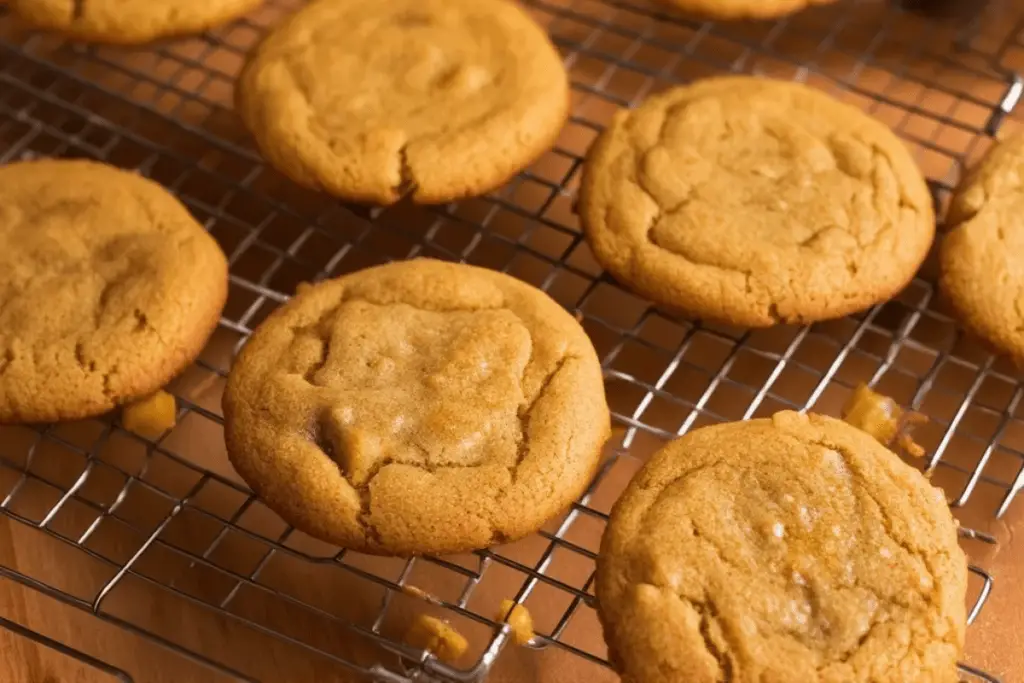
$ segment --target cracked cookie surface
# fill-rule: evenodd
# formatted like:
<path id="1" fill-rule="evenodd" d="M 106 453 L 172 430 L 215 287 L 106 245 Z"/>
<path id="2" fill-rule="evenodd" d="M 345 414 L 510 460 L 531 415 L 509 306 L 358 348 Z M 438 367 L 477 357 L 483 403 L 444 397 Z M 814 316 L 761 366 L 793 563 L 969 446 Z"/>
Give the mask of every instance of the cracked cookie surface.
<path id="1" fill-rule="evenodd" d="M 596 586 L 600 614 L 613 663 L 628 683 L 690 683 L 784 681 L 835 683 L 955 683 L 965 627 L 966 560 L 957 542 L 957 529 L 941 491 L 865 433 L 833 418 L 784 411 L 768 418 L 701 428 L 665 446 L 640 470 L 614 508 L 599 554 Z"/>
<path id="2" fill-rule="evenodd" d="M 632 111 L 620 111 L 587 155 L 578 210 L 590 245 L 604 267 L 627 286 L 663 305 L 695 316 L 742 326 L 766 326 L 778 323 L 803 323 L 846 315 L 892 297 L 910 282 L 935 237 L 931 195 L 907 148 L 883 124 L 817 90 L 801 84 L 748 77 L 725 77 L 704 80 L 654 96 Z"/>
<path id="3" fill-rule="evenodd" d="M 120 44 L 141 44 L 165 37 L 192 34 L 220 25 L 240 16 L 262 4 L 263 0 L 9 0 L 9 4 L 17 16 L 36 27 L 60 32 L 73 37 L 91 41 Z"/>
<path id="4" fill-rule="evenodd" d="M 91 162 L 46 160 L 0 166 L 0 422 L 35 422 L 82 418 L 103 413 L 127 401 L 149 395 L 166 384 L 198 355 L 217 323 L 227 295 L 227 263 L 219 247 L 179 201 L 160 186 L 133 173 Z"/>
<path id="5" fill-rule="evenodd" d="M 311 535 L 362 552 L 403 555 L 468 551 L 528 535 L 570 504 L 590 481 L 610 428 L 600 365 L 591 343 L 577 321 L 544 293 L 507 275 L 474 267 L 423 259 L 380 266 L 308 287 L 259 326 L 232 368 L 225 397 L 226 438 L 232 463 L 253 490 L 288 522 Z"/>
<path id="6" fill-rule="evenodd" d="M 441 203 L 486 192 L 503 184 L 552 146 L 569 113 L 568 77 L 559 56 L 542 29 L 519 6 L 505 0 L 392 0 L 383 3 L 360 0 L 317 0 L 295 14 L 263 42 L 245 68 L 239 82 L 237 108 L 269 162 L 298 183 L 356 202 L 391 204 L 406 196 L 419 203 Z"/>
<path id="7" fill-rule="evenodd" d="M 1017 135 L 997 144 L 967 176 L 954 195 L 947 218 L 950 230 L 944 238 L 940 251 L 940 288 L 965 327 L 1014 359 L 1018 365 L 1024 367 L 1024 219 L 1024 136 Z"/>
<path id="8" fill-rule="evenodd" d="M 708 18 L 728 20 L 745 19 L 766 19 L 780 17 L 816 5 L 829 4 L 837 0 L 660 0 L 666 4 L 673 5 L 688 13 L 698 14 Z"/>

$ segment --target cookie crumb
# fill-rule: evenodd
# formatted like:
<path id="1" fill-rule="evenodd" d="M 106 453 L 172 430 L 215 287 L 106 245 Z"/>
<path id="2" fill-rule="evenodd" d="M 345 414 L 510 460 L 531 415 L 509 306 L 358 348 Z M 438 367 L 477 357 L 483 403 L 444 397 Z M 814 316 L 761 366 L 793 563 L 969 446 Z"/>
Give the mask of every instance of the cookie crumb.
<path id="1" fill-rule="evenodd" d="M 511 600 L 506 599 L 501 602 L 496 621 L 505 621 L 510 625 L 513 639 L 516 644 L 522 646 L 527 645 L 535 636 L 533 625 L 532 616 L 525 606 L 515 603 Z"/>
<path id="2" fill-rule="evenodd" d="M 295 295 L 300 295 L 308 291 L 314 287 L 314 285 L 308 282 L 303 281 L 296 283 L 295 290 Z"/>
<path id="3" fill-rule="evenodd" d="M 900 407 L 894 399 L 874 391 L 862 382 L 854 391 L 842 410 L 842 417 L 845 422 L 867 433 L 883 445 L 890 448 L 894 446 L 913 457 L 922 457 L 926 454 L 924 448 L 914 441 L 910 433 L 913 428 L 928 421 L 927 417 L 914 411 L 907 411 Z"/>
<path id="4" fill-rule="evenodd" d="M 140 400 L 126 405 L 122 410 L 121 423 L 125 429 L 144 438 L 152 440 L 156 439 L 176 425 L 176 403 L 173 395 L 161 390 Z"/>
<path id="5" fill-rule="evenodd" d="M 926 453 L 924 448 L 914 441 L 910 434 L 905 433 L 899 435 L 897 439 L 897 445 L 905 452 L 909 455 L 916 458 L 923 458 Z"/>
<path id="6" fill-rule="evenodd" d="M 432 604 L 441 606 L 443 604 L 441 600 L 421 588 L 411 585 L 402 585 L 401 588 L 403 593 L 411 597 L 420 599 Z"/>
<path id="7" fill-rule="evenodd" d="M 440 660 L 450 664 L 454 663 L 468 650 L 468 642 L 465 637 L 449 624 L 435 617 L 421 614 L 408 630 L 405 639 L 408 644 L 431 652 Z"/>

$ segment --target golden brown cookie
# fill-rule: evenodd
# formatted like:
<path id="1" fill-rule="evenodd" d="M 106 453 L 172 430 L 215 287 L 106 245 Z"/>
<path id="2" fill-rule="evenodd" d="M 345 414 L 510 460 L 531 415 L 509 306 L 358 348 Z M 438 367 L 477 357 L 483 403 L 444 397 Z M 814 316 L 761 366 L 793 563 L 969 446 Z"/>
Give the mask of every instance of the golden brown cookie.
<path id="1" fill-rule="evenodd" d="M 58 31 L 77 39 L 116 44 L 141 44 L 165 37 L 192 34 L 226 23 L 256 8 L 264 0 L 8 0 L 14 14 L 35 27 Z"/>
<path id="2" fill-rule="evenodd" d="M 940 288 L 965 327 L 1015 359 L 1018 364 L 1024 366 L 1024 212 L 1024 136 L 1015 136 L 995 146 L 964 180 L 954 195 L 947 218 L 950 230 L 943 240 L 940 252 Z"/>
<path id="3" fill-rule="evenodd" d="M 245 68 L 238 86 L 237 108 L 269 162 L 297 182 L 357 202 L 390 204 L 409 194 L 414 202 L 432 204 L 482 194 L 503 184 L 552 146 L 569 113 L 569 79 L 559 56 L 542 29 L 518 6 L 505 0 L 390 0 L 384 3 L 361 0 L 317 0 L 301 10 L 263 42 Z"/>
<path id="4" fill-rule="evenodd" d="M 510 276 L 470 266 L 416 259 L 373 268 L 306 288 L 258 328 L 231 370 L 224 402 L 228 451 L 235 468 L 263 500 L 296 528 L 344 547 L 379 554 L 451 553 L 481 548 L 530 534 L 576 499 L 590 480 L 610 428 L 600 365 L 590 341 L 576 320 L 544 293 Z"/>
<path id="5" fill-rule="evenodd" d="M 889 299 L 909 283 L 927 253 L 935 233 L 930 191 L 906 148 L 887 127 L 862 112 L 806 85 L 751 77 L 724 77 L 700 81 L 653 96 L 634 110 L 620 112 L 590 150 L 584 169 L 579 209 L 586 235 L 598 260 L 615 278 L 658 303 L 696 316 L 742 326 L 801 323 L 843 316 Z"/>
<path id="6" fill-rule="evenodd" d="M 779 17 L 816 5 L 829 4 L 837 0 L 660 0 L 663 2 L 677 7 L 686 12 L 714 19 L 730 20 L 745 19 L 767 19 Z"/>
<path id="7" fill-rule="evenodd" d="M 153 394 L 197 357 L 218 321 L 227 293 L 227 263 L 218 245 L 177 200 L 159 185 L 132 173 L 92 162 L 47 160 L 0 166 L 0 422 L 33 422 L 80 418 L 103 413 L 122 403 Z"/>
<path id="8" fill-rule="evenodd" d="M 643 468 L 614 507 L 598 560 L 596 595 L 612 662 L 628 683 L 696 683 L 768 681 L 816 683 L 956 683 L 956 663 L 964 641 L 967 568 L 955 525 L 941 491 L 867 434 L 834 418 L 783 411 L 772 417 L 699 429 L 665 446 Z"/>

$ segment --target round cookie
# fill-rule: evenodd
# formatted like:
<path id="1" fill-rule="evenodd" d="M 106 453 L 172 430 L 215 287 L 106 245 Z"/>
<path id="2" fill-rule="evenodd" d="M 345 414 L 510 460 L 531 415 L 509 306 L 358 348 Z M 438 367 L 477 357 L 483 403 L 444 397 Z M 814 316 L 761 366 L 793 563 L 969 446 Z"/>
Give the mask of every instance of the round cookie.
<path id="1" fill-rule="evenodd" d="M 653 96 L 634 110 L 620 112 L 591 148 L 584 167 L 579 210 L 588 241 L 601 264 L 624 284 L 660 304 L 694 316 L 741 326 L 759 327 L 780 323 L 802 323 L 844 316 L 890 298 L 911 281 L 935 237 L 932 198 L 908 150 L 887 127 L 862 112 L 804 84 L 735 76 L 703 80 Z"/>
<path id="2" fill-rule="evenodd" d="M 833 418 L 782 411 L 771 418 L 724 424 L 696 430 L 662 448 L 643 468 L 614 507 L 598 560 L 596 588 L 600 615 L 613 664 L 629 683 L 712 683 L 718 681 L 798 681 L 810 683 L 955 683 L 965 628 L 966 558 L 957 543 L 957 528 L 940 490 L 864 432 Z"/>
<path id="3" fill-rule="evenodd" d="M 196 358 L 216 325 L 227 296 L 227 262 L 216 242 L 174 197 L 157 184 L 132 173 L 93 162 L 45 160 L 0 166 L 0 422 L 38 422 L 82 418 L 107 412 L 118 405 L 158 390 Z"/>
<path id="4" fill-rule="evenodd" d="M 16 15 L 34 27 L 58 31 L 77 39 L 116 44 L 141 44 L 165 37 L 192 34 L 226 23 L 256 8 L 264 0 L 9 0 L 10 6 Z"/>
<path id="5" fill-rule="evenodd" d="M 317 0 L 295 14 L 263 42 L 244 69 L 237 91 L 237 108 L 265 157 L 278 169 L 300 184 L 357 202 L 391 204 L 408 195 L 416 203 L 435 204 L 484 193 L 503 184 L 551 147 L 569 114 L 569 79 L 560 57 L 542 29 L 519 6 L 505 0 L 390 0 L 384 3 L 361 0 Z"/>
<path id="6" fill-rule="evenodd" d="M 837 0 L 662 0 L 663 3 L 673 5 L 686 12 L 714 19 L 728 20 L 747 19 L 767 19 L 779 17 L 816 5 L 830 4 Z"/>
<path id="7" fill-rule="evenodd" d="M 1014 359 L 1019 365 L 1024 366 L 1024 212 L 1024 136 L 1018 135 L 996 145 L 963 181 L 953 197 L 947 218 L 950 230 L 943 240 L 940 251 L 940 289 L 965 327 Z"/>
<path id="8" fill-rule="evenodd" d="M 570 504 L 590 481 L 611 428 L 600 365 L 590 341 L 577 321 L 544 293 L 510 276 L 475 267 L 429 260 L 416 260 L 375 267 L 307 288 L 273 314 L 257 329 L 232 368 L 224 400 L 228 453 L 235 468 L 261 498 L 290 524 L 316 537 L 355 550 L 379 554 L 441 554 L 472 550 L 526 536 Z"/>

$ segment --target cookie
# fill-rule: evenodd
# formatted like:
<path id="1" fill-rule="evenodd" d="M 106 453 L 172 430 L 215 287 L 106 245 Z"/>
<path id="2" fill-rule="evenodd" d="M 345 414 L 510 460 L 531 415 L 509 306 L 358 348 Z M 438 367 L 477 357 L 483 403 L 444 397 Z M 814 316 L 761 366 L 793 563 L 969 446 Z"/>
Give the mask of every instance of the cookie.
<path id="1" fill-rule="evenodd" d="M 911 281 L 935 237 L 931 195 L 909 152 L 888 128 L 860 111 L 804 84 L 734 76 L 703 80 L 656 95 L 631 111 L 620 111 L 591 148 L 585 164 L 578 210 L 589 242 L 599 262 L 622 283 L 659 304 L 694 316 L 740 326 L 758 327 L 781 323 L 802 323 L 844 316 L 891 298 Z"/>
<path id="2" fill-rule="evenodd" d="M 965 327 L 1000 351 L 1010 355 L 1019 365 L 1024 366 L 1024 219 L 1024 136 L 1016 136 L 997 144 L 963 181 L 953 197 L 947 218 L 950 229 L 940 247 L 940 289 Z"/>
<path id="3" fill-rule="evenodd" d="M 614 507 L 598 559 L 596 588 L 600 615 L 613 664 L 629 683 L 712 683 L 718 681 L 800 681 L 804 683 L 955 683 L 965 628 L 966 559 L 957 542 L 957 529 L 941 491 L 868 435 L 834 418 L 783 411 L 770 418 L 703 427 L 665 446 L 638 473 Z"/>
<path id="4" fill-rule="evenodd" d="M 58 31 L 74 38 L 98 42 L 118 44 L 143 44 L 160 38 L 198 33 L 231 21 L 262 4 L 262 0 L 8 0 L 15 15 L 36 28 Z"/>
<path id="5" fill-rule="evenodd" d="M 505 0 L 390 0 L 384 3 L 361 0 L 317 0 L 295 14 L 263 42 L 242 72 L 237 92 L 237 108 L 266 159 L 296 182 L 358 203 L 391 204 L 408 195 L 416 203 L 434 204 L 485 193 L 503 184 L 552 146 L 569 113 L 569 79 L 560 57 L 542 29 L 520 7 Z"/>
<path id="6" fill-rule="evenodd" d="M 452 553 L 482 548 L 528 535 L 570 504 L 590 481 L 611 428 L 600 365 L 590 341 L 575 319 L 544 293 L 509 276 L 471 266 L 416 259 L 372 268 L 306 288 L 258 327 L 231 370 L 224 401 L 228 453 L 237 471 L 263 500 L 293 526 L 323 540 L 362 552 L 403 555 Z"/>
<path id="7" fill-rule="evenodd" d="M 45 160 L 0 166 L 0 422 L 37 422 L 86 418 L 156 392 L 194 360 L 217 324 L 227 293 L 227 262 L 218 245 L 173 196 L 157 184 L 132 173 L 93 162 Z"/>
<path id="8" fill-rule="evenodd" d="M 769 19 L 783 16 L 812 6 L 829 4 L 837 0 L 662 0 L 663 3 L 674 5 L 685 12 L 713 19 L 729 20 L 746 19 Z"/>

